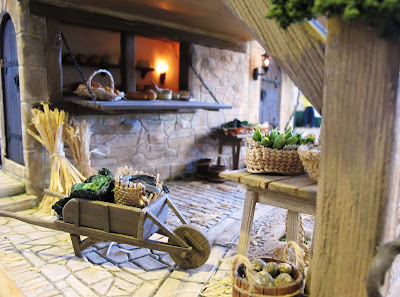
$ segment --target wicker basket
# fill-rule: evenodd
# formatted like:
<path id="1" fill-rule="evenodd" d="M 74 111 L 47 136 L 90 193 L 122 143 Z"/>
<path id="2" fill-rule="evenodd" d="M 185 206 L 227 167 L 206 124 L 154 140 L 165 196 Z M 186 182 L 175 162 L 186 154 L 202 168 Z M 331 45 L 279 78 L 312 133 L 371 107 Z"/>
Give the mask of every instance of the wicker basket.
<path id="1" fill-rule="evenodd" d="M 114 199 L 115 203 L 125 205 L 142 208 L 148 205 L 147 200 L 148 198 L 144 199 L 145 195 L 144 187 L 141 185 L 134 185 L 128 184 L 128 185 L 121 183 L 115 183 L 114 194 Z"/>
<path id="2" fill-rule="evenodd" d="M 317 146 L 310 144 L 306 145 L 303 145 L 299 146 L 298 151 L 299 156 L 305 169 L 305 170 L 312 179 L 317 180 L 318 180 L 319 172 L 319 163 L 321 150 L 320 146 Z"/>
<path id="3" fill-rule="evenodd" d="M 114 90 L 115 85 L 114 80 L 112 74 L 108 71 L 104 69 L 99 69 L 91 74 L 87 81 L 88 85 L 89 85 L 91 90 L 95 96 L 97 100 L 104 101 L 114 101 L 122 99 L 124 96 L 124 92 L 120 92 L 119 95 L 113 93 L 107 92 L 104 88 L 100 87 L 101 88 L 95 88 L 91 86 L 91 83 L 94 76 L 100 73 L 104 73 L 108 75 L 110 82 L 110 90 Z M 75 92 L 78 96 L 83 96 L 91 98 L 91 96 L 85 84 L 80 84 Z"/>
<path id="4" fill-rule="evenodd" d="M 252 139 L 252 137 L 247 137 L 246 140 L 247 145 L 246 154 L 246 163 L 247 171 L 253 173 L 277 173 L 289 175 L 295 175 L 300 174 L 304 172 L 304 168 L 299 158 L 299 156 L 296 150 L 282 150 L 267 148 Z"/>

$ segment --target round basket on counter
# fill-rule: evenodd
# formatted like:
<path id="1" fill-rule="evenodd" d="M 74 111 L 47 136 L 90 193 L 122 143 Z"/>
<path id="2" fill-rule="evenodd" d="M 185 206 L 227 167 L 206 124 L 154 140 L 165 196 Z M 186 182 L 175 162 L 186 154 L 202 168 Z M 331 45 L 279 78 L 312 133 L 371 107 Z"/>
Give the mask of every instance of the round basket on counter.
<path id="1" fill-rule="evenodd" d="M 289 175 L 295 175 L 300 174 L 304 172 L 304 168 L 302 163 L 296 150 L 281 150 L 269 148 L 265 147 L 257 142 L 251 137 L 247 137 L 246 140 L 247 147 L 246 152 L 246 163 L 247 171 L 253 173 L 277 173 Z"/>
<path id="2" fill-rule="evenodd" d="M 115 85 L 114 80 L 112 74 L 108 71 L 104 69 L 99 69 L 91 74 L 86 83 L 90 86 L 90 89 L 93 93 L 97 100 L 104 101 L 121 100 L 124 96 L 124 92 L 116 90 L 117 93 L 115 93 Z M 92 81 L 93 77 L 99 73 L 103 73 L 107 75 L 110 81 L 110 87 L 103 86 L 96 88 L 92 86 Z M 91 98 L 91 94 L 90 94 L 86 84 L 80 84 L 75 92 L 78 96 L 82 96 Z"/>
<path id="3" fill-rule="evenodd" d="M 319 166 L 321 150 L 321 148 L 322 147 L 311 144 L 306 144 L 308 145 L 300 145 L 297 151 L 301 160 L 305 170 L 312 179 L 317 180 L 318 180 L 319 172 Z"/>

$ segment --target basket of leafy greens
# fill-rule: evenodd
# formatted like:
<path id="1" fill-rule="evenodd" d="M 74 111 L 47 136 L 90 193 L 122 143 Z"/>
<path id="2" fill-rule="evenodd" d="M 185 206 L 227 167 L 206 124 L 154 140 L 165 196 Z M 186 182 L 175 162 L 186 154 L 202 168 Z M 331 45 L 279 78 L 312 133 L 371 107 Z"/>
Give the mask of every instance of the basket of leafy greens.
<path id="1" fill-rule="evenodd" d="M 277 128 L 267 133 L 263 136 L 258 126 L 257 129 L 253 131 L 252 137 L 247 137 L 246 163 L 247 171 L 254 173 L 277 173 L 291 175 L 300 174 L 304 172 L 304 168 L 297 152 L 299 145 L 315 141 L 315 136 L 309 136 L 303 137 L 301 133 L 297 133 L 290 127 L 283 133 L 279 132 Z"/>

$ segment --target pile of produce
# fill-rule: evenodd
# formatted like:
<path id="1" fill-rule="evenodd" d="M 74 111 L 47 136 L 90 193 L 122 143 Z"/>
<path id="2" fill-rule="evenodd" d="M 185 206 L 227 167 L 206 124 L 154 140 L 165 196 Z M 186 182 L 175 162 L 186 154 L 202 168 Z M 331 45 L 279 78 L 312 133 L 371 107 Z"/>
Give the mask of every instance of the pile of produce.
<path id="1" fill-rule="evenodd" d="M 293 283 L 294 281 L 293 269 L 291 265 L 287 263 L 279 263 L 272 261 L 267 263 L 262 259 L 254 259 L 251 263 L 252 268 L 254 272 L 254 279 L 255 283 L 262 286 L 271 287 L 275 287 L 284 286 Z M 237 275 L 247 280 L 246 269 L 243 264 L 238 266 L 237 271 Z"/>
<path id="2" fill-rule="evenodd" d="M 278 132 L 277 128 L 267 133 L 265 133 L 263 137 L 258 125 L 255 131 L 254 129 L 252 139 L 265 147 L 275 149 L 293 150 L 297 150 L 298 146 L 302 144 L 313 143 L 315 142 L 315 134 L 309 134 L 303 138 L 302 133 L 298 133 L 294 131 L 290 126 L 284 133 Z"/>

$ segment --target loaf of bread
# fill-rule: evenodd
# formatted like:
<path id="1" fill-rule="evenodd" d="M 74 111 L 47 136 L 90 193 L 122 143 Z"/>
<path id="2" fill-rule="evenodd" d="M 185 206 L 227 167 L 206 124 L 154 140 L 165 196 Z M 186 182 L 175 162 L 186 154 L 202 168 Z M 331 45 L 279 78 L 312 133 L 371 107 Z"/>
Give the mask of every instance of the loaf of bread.
<path id="1" fill-rule="evenodd" d="M 145 91 L 146 96 L 147 95 L 149 100 L 153 100 L 157 98 L 157 95 L 155 91 L 151 89 L 149 89 Z"/>
<path id="2" fill-rule="evenodd" d="M 148 95 L 140 92 L 127 92 L 125 95 L 126 98 L 130 100 L 144 100 L 148 99 Z"/>
<path id="3" fill-rule="evenodd" d="M 103 86 L 101 84 L 97 82 L 92 80 L 91 82 L 91 86 L 95 88 L 99 88 Z"/>

